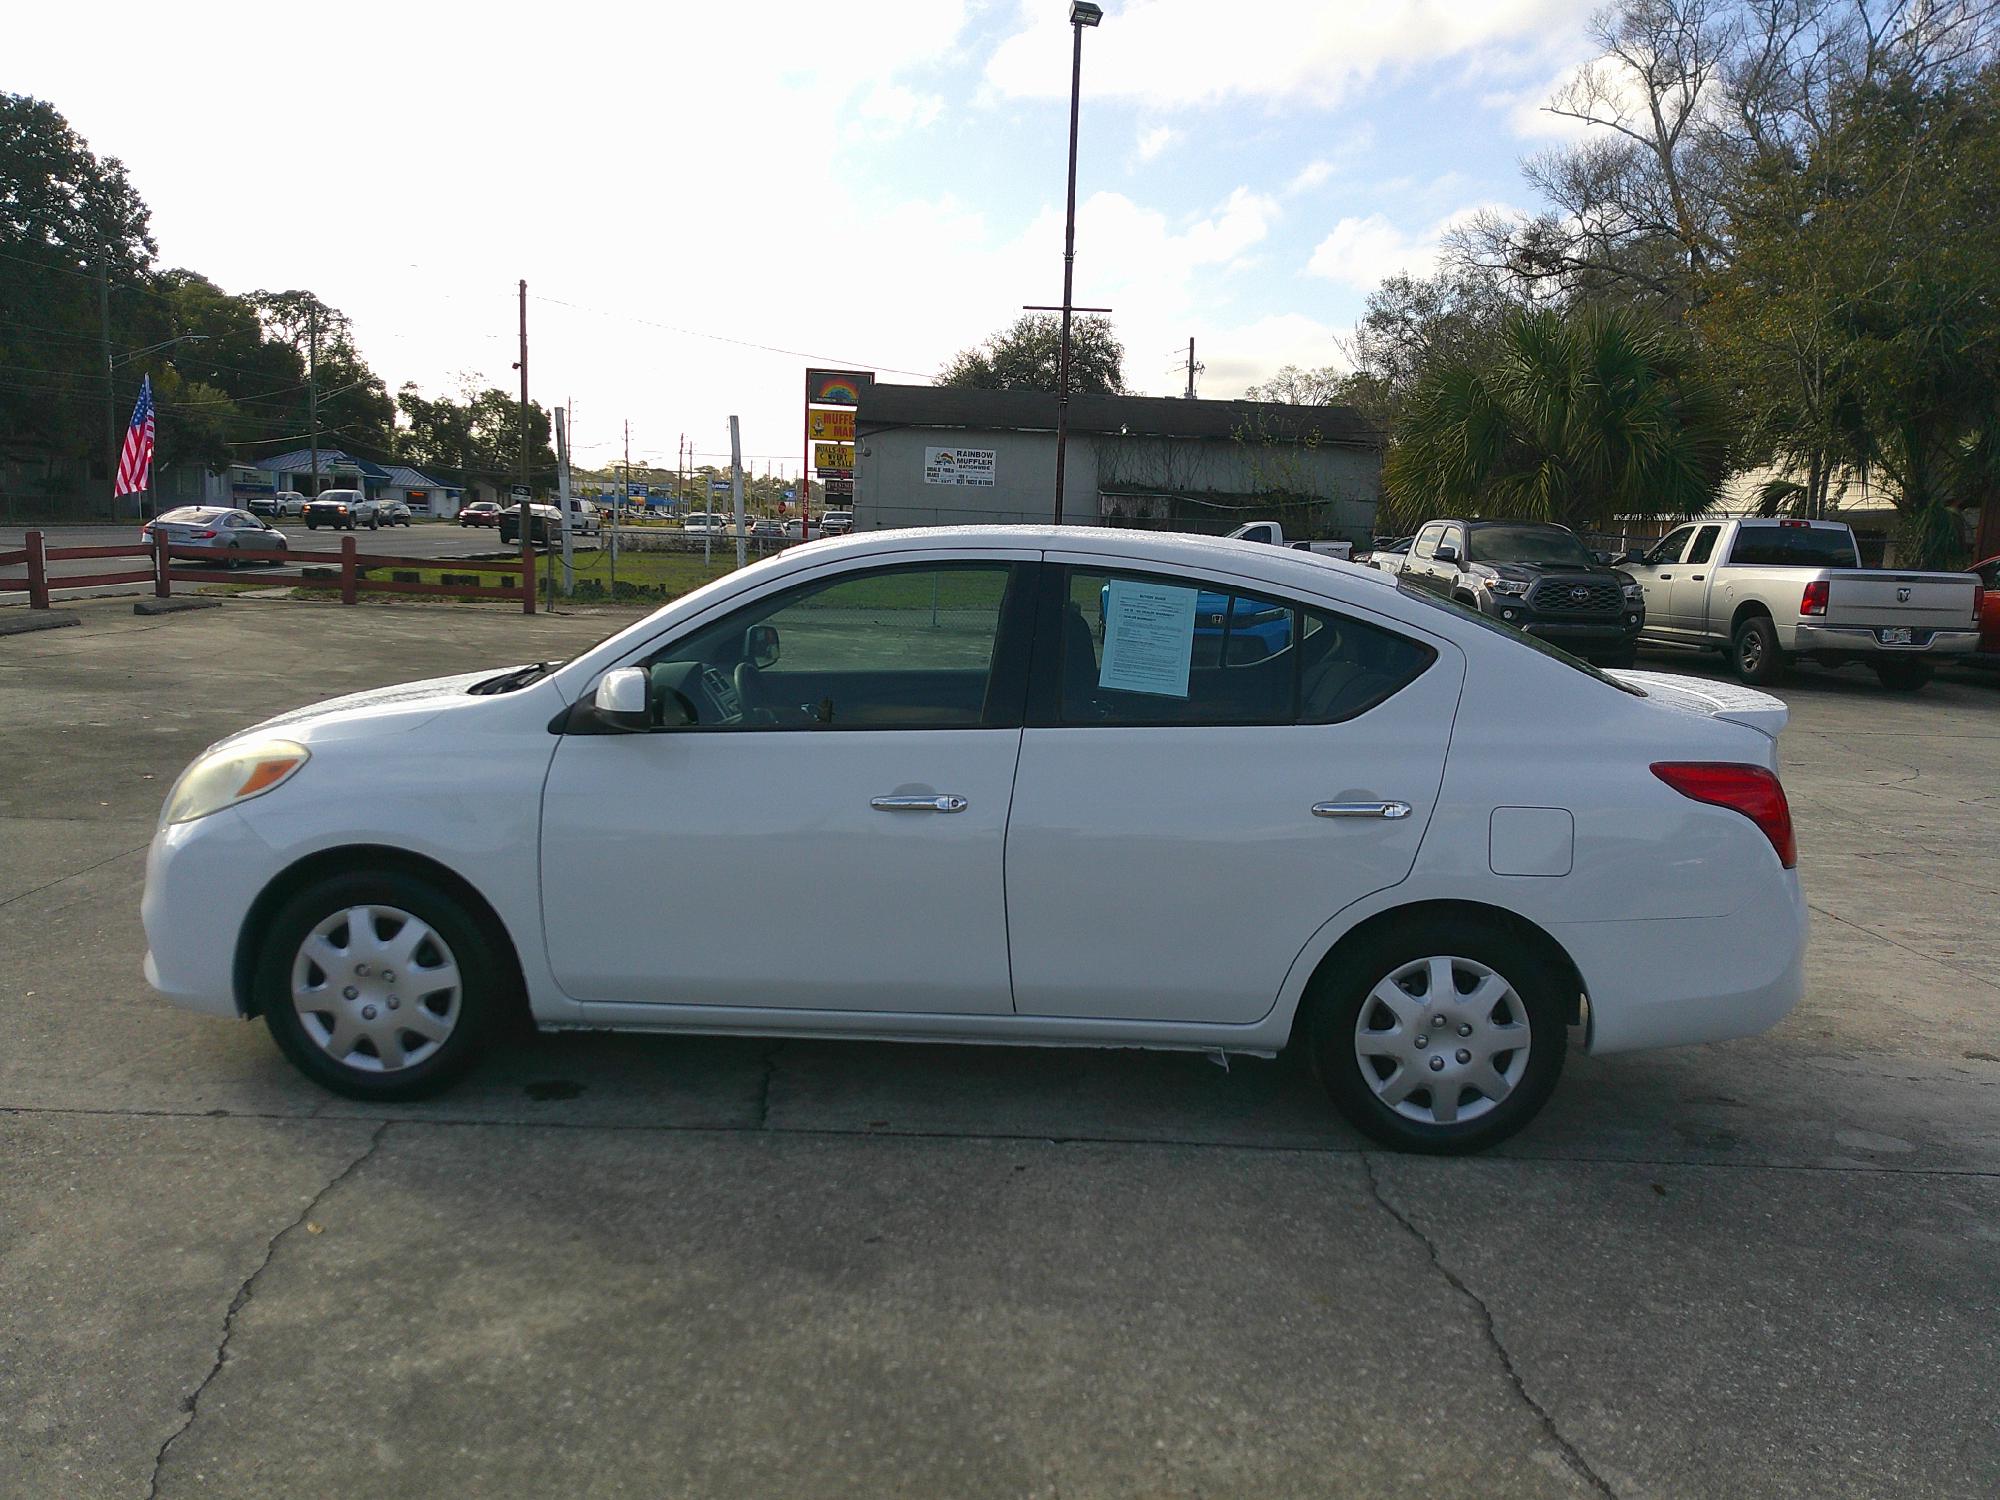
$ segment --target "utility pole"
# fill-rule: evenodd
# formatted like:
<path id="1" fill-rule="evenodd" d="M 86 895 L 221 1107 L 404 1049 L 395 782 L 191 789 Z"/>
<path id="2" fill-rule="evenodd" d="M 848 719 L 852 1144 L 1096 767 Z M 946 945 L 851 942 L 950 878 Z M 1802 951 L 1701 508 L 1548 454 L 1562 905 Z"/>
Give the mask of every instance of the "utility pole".
<path id="1" fill-rule="evenodd" d="M 563 593 L 566 597 L 573 594 L 573 569 L 571 529 L 569 524 L 571 495 L 567 411 L 562 407 L 558 407 L 552 412 L 558 461 L 558 507 L 563 517 L 562 546 Z"/>
<path id="2" fill-rule="evenodd" d="M 525 278 L 518 281 L 519 317 L 519 356 L 516 366 L 520 373 L 519 439 L 520 484 L 522 491 L 520 498 L 520 528 L 519 537 L 525 560 L 532 545 L 531 485 L 528 452 L 528 406 L 529 394 L 526 294 Z M 560 520 L 566 531 L 569 518 L 565 514 Z"/>
<path id="3" fill-rule="evenodd" d="M 1195 382 L 1196 376 L 1204 367 L 1196 363 L 1195 356 L 1195 339 L 1191 336 L 1188 342 L 1187 367 L 1187 382 L 1186 399 L 1192 400 L 1196 398 Z"/>
<path id="4" fill-rule="evenodd" d="M 308 419 L 311 469 L 308 499 L 316 498 L 320 491 L 319 480 L 319 427 L 316 379 L 317 351 L 317 303 L 315 299 L 308 302 Z"/>
<path id="5" fill-rule="evenodd" d="M 104 370 L 104 439 L 109 487 L 113 489 L 114 514 L 120 445 L 116 424 L 115 397 L 108 301 L 108 268 L 107 253 L 100 244 L 98 263 L 98 279 L 101 347 Z"/>
<path id="6" fill-rule="evenodd" d="M 745 514 L 744 503 L 744 484 L 739 419 L 733 413 L 729 418 L 732 465 L 733 510 L 736 538 L 737 565 L 740 570 L 746 563 Z"/>

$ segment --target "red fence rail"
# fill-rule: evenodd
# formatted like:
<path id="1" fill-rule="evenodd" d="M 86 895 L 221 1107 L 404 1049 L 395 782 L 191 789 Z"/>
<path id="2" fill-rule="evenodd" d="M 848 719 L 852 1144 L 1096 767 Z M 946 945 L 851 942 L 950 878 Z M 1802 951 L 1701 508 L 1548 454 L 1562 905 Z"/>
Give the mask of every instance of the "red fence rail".
<path id="1" fill-rule="evenodd" d="M 354 536 L 343 536 L 338 552 L 305 552 L 288 549 L 235 550 L 220 559 L 215 549 L 175 546 L 158 534 L 150 543 L 104 546 L 49 547 L 42 531 L 29 530 L 22 548 L 0 552 L 0 574 L 11 568 L 25 568 L 25 586 L 31 608 L 51 608 L 51 591 L 141 583 L 153 583 L 156 597 L 170 599 L 175 584 L 239 583 L 245 580 L 232 567 L 239 562 L 270 563 L 284 569 L 276 579 L 313 587 L 322 581 L 293 574 L 292 570 L 331 564 L 339 569 L 335 585 L 342 605 L 357 604 L 362 592 L 518 601 L 524 614 L 535 614 L 536 558 L 532 546 L 523 545 L 518 559 L 459 559 L 419 558 L 358 552 Z M 515 581 L 505 585 L 434 583 L 368 577 L 370 569 L 409 568 L 515 575 Z M 145 559 L 145 569 L 74 575 L 49 575 L 48 563 L 108 558 Z M 23 582 L 0 576 L 0 592 L 11 592 Z M 212 566 L 220 560 L 233 566 Z"/>

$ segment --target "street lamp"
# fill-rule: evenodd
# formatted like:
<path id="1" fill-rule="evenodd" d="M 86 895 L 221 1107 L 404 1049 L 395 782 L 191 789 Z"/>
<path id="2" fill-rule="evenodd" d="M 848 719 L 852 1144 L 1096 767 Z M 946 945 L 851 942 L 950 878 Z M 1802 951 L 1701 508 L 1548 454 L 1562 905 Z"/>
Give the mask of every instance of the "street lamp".
<path id="1" fill-rule="evenodd" d="M 1067 197 L 1059 367 L 1059 380 L 1055 474 L 1054 523 L 1062 524 L 1065 495 L 1065 465 L 1069 418 L 1071 331 L 1076 202 L 1076 182 L 1082 29 L 1099 26 L 1104 15 L 1100 6 L 1084 0 L 1073 0 L 1069 18 L 1074 37 L 1069 127 Z"/>

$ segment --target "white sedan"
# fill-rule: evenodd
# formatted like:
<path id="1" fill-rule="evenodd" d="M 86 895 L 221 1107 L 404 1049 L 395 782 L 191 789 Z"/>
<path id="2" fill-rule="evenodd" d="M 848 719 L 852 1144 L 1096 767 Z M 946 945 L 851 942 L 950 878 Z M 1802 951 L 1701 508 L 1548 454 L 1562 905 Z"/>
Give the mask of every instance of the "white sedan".
<path id="1" fill-rule="evenodd" d="M 259 1016 L 299 1068 L 333 1091 L 374 1100 L 426 1096 L 458 1078 L 517 1006 L 542 1027 L 1191 1049 L 1269 1055 L 1297 1041 L 1345 1116 L 1375 1139 L 1419 1151 L 1477 1150 L 1521 1128 L 1550 1096 L 1570 1041 L 1606 1053 L 1748 1035 L 1778 1022 L 1801 996 L 1806 915 L 1775 751 L 1784 705 L 1738 687 L 1648 673 L 1606 674 L 1369 568 L 1249 543 L 1078 527 L 871 532 L 781 554 L 695 591 L 573 660 L 360 693 L 269 721 L 210 747 L 174 784 L 151 847 L 143 906 L 149 982 L 177 1003 L 226 1017 Z M 746 891 L 842 895 L 842 922 L 776 925 L 746 944 L 736 917 Z"/>

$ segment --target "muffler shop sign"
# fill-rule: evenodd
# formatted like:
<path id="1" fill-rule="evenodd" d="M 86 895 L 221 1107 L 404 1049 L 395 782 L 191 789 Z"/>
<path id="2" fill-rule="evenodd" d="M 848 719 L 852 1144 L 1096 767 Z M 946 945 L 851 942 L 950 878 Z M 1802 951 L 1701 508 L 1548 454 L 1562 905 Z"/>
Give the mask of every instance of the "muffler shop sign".
<path id="1" fill-rule="evenodd" d="M 925 484 L 994 487 L 996 450 L 966 448 L 926 447 L 925 452 L 925 467 L 924 480 Z"/>

